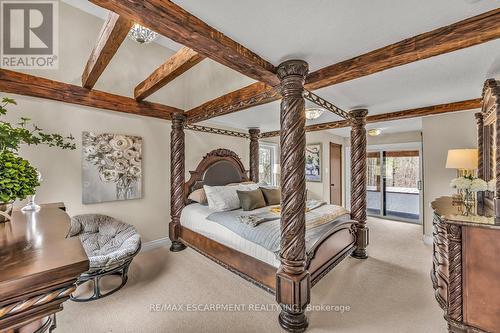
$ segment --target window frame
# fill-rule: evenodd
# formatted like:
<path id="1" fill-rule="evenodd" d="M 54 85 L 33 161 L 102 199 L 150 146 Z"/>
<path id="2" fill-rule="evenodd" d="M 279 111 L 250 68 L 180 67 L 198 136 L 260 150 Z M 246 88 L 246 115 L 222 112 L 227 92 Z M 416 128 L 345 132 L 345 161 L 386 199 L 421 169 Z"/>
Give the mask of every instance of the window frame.
<path id="1" fill-rule="evenodd" d="M 278 184 L 278 174 L 274 172 L 274 165 L 279 163 L 278 150 L 278 146 L 276 143 L 266 142 L 260 142 L 259 145 L 259 169 L 261 164 L 260 162 L 261 154 L 260 149 L 262 148 L 269 149 L 271 153 L 270 156 L 271 181 L 271 186 L 277 186 Z M 259 172 L 259 181 L 263 181 L 260 177 L 260 169 Z"/>

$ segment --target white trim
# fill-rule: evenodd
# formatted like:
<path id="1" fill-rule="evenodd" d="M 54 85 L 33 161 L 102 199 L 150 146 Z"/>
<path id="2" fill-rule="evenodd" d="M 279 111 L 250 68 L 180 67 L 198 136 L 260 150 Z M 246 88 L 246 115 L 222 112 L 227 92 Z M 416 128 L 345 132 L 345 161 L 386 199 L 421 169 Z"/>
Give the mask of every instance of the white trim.
<path id="1" fill-rule="evenodd" d="M 422 239 L 425 245 L 433 245 L 433 238 L 434 237 L 430 236 L 424 234 L 422 237 Z"/>
<path id="2" fill-rule="evenodd" d="M 146 252 L 155 249 L 159 247 L 170 246 L 171 243 L 168 237 L 163 237 L 165 238 L 162 238 L 147 242 L 142 244 L 141 252 Z"/>

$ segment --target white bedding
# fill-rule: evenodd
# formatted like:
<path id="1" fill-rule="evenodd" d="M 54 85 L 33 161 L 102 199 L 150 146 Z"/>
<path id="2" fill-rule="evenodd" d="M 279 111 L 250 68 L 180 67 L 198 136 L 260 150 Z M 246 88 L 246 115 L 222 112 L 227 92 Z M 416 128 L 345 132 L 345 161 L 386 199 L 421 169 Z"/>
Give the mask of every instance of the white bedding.
<path id="1" fill-rule="evenodd" d="M 187 205 L 182 211 L 181 218 L 181 225 L 190 229 L 224 245 L 267 263 L 275 267 L 279 267 L 280 262 L 274 253 L 259 245 L 245 239 L 223 226 L 215 222 L 205 219 L 213 212 L 208 207 L 197 203 Z"/>

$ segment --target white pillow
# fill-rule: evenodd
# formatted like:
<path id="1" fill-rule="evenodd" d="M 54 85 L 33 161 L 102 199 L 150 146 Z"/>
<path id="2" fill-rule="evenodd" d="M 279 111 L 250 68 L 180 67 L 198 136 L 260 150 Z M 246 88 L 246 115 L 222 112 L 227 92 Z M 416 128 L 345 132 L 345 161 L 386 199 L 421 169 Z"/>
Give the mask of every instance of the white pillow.
<path id="1" fill-rule="evenodd" d="M 204 188 L 207 198 L 209 209 L 216 211 L 226 211 L 240 208 L 240 202 L 237 193 L 239 186 L 210 186 L 204 185 Z"/>

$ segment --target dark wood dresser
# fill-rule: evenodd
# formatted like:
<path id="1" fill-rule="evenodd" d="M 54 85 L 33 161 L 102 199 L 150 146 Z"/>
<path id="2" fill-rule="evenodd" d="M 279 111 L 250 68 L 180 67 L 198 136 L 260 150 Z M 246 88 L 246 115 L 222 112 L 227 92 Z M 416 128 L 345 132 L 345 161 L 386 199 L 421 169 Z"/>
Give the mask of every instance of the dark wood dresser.
<path id="1" fill-rule="evenodd" d="M 479 206 L 476 210 L 477 215 L 469 216 L 460 215 L 457 208 L 452 205 L 451 197 L 441 197 L 430 204 L 434 210 L 433 235 L 434 240 L 433 265 L 431 276 L 436 298 L 445 313 L 445 318 L 448 322 L 448 328 L 450 332 L 500 332 L 500 225 L 493 216 L 494 212 L 490 209 Z"/>
<path id="2" fill-rule="evenodd" d="M 42 205 L 42 210 L 37 212 L 25 213 L 15 210 L 12 222 L 0 223 L 0 332 L 43 332 L 51 330 L 55 325 L 55 313 L 62 310 L 62 303 L 69 298 L 70 293 L 74 291 L 77 277 L 88 269 L 89 265 L 87 257 L 78 237 L 65 239 L 69 226 L 69 217 L 58 204 Z"/>

